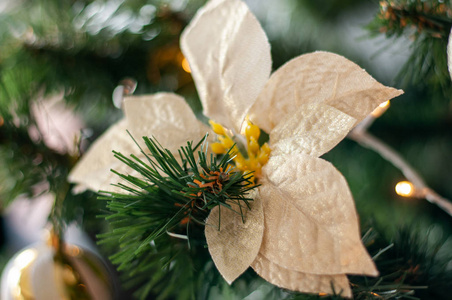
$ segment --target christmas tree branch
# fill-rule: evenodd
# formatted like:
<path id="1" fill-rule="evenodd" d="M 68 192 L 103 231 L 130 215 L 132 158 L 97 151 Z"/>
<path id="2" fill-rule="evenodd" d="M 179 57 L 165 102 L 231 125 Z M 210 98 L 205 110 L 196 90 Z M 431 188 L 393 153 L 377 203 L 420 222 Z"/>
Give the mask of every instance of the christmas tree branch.
<path id="1" fill-rule="evenodd" d="M 141 154 L 126 156 L 113 150 L 115 157 L 128 166 L 133 175 L 126 175 L 112 170 L 123 182 L 116 185 L 122 192 L 100 191 L 98 199 L 106 201 L 107 212 L 101 216 L 107 220 L 111 228 L 108 232 L 98 235 L 99 243 L 111 250 L 110 259 L 124 276 L 126 288 L 135 288 L 137 297 L 145 299 L 151 291 L 160 295 L 176 292 L 191 295 L 197 289 L 198 283 L 194 278 L 194 269 L 214 270 L 213 265 L 205 266 L 210 262 L 207 252 L 204 230 L 205 221 L 211 209 L 218 207 L 234 210 L 239 215 L 242 211 L 236 211 L 234 203 L 241 208 L 250 207 L 249 191 L 257 187 L 250 180 L 252 173 L 242 174 L 229 165 L 235 154 L 232 146 L 225 155 L 218 157 L 208 152 L 207 134 L 199 143 L 187 142 L 187 145 L 179 148 L 177 157 L 153 138 L 143 137 L 143 141 L 146 147 L 141 148 Z M 183 296 L 178 299 L 193 299 Z"/>
<path id="2" fill-rule="evenodd" d="M 410 47 L 412 51 L 407 61 L 395 79 L 403 86 L 428 86 L 432 90 L 438 89 L 443 91 L 444 97 L 450 95 L 452 87 L 447 67 L 447 59 L 445 54 L 447 42 L 452 23 L 451 15 L 452 13 L 452 7 L 450 1 L 422 0 L 382 0 L 380 3 L 380 10 L 372 21 L 368 24 L 367 28 L 372 36 L 383 34 L 388 38 L 392 38 L 396 39 L 402 37 L 408 38 L 411 44 Z"/>
<path id="3" fill-rule="evenodd" d="M 395 150 L 382 141 L 371 134 L 367 130 L 376 118 L 375 116 L 370 115 L 349 133 L 348 137 L 361 145 L 378 153 L 385 159 L 391 163 L 402 172 L 405 176 L 415 187 L 415 196 L 419 198 L 424 198 L 430 202 L 435 204 L 452 216 L 452 201 L 442 197 L 429 187 L 427 185 L 423 179 L 413 167 Z"/>

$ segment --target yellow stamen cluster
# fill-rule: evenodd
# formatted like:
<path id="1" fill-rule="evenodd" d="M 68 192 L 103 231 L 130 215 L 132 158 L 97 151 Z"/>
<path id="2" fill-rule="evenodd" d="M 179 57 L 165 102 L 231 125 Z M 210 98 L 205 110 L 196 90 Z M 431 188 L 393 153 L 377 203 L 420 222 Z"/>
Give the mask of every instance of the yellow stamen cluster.
<path id="1" fill-rule="evenodd" d="M 268 162 L 269 156 L 271 151 L 269 146 L 266 142 L 260 147 L 258 141 L 260 134 L 260 128 L 247 119 L 246 120 L 246 125 L 244 134 L 247 142 L 247 158 L 242 154 L 234 143 L 233 139 L 229 135 L 223 126 L 211 120 L 209 122 L 213 130 L 218 136 L 218 142 L 212 143 L 211 146 L 212 151 L 217 154 L 225 154 L 234 144 L 233 152 L 235 156 L 233 160 L 237 169 L 245 173 L 254 172 L 253 181 L 255 177 L 260 177 L 262 167 Z"/>

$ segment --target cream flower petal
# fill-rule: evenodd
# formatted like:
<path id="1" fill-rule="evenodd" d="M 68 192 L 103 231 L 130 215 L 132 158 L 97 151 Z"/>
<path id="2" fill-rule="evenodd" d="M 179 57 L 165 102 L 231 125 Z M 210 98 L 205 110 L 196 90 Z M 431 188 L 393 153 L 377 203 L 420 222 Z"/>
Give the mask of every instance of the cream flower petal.
<path id="1" fill-rule="evenodd" d="M 251 266 L 262 278 L 273 284 L 282 288 L 305 293 L 322 293 L 333 294 L 333 287 L 335 293 L 345 297 L 351 298 L 352 295 L 347 276 L 342 274 L 334 275 L 319 275 L 299 272 L 284 268 L 270 261 L 261 254 L 259 254 Z"/>
<path id="2" fill-rule="evenodd" d="M 272 144 L 272 155 L 288 154 L 297 152 L 318 157 L 329 151 L 343 139 L 354 125 L 356 120 L 352 117 L 328 105 L 321 103 L 313 103 L 309 104 L 302 104 L 295 113 L 291 115 L 285 120 L 272 129 L 270 133 L 270 140 Z"/>
<path id="3" fill-rule="evenodd" d="M 356 64 L 341 56 L 326 52 L 316 52 L 302 55 L 286 63 L 273 74 L 249 112 L 250 119 L 264 131 L 269 132 L 292 113 L 294 108 L 303 103 L 325 103 L 347 114 L 356 119 L 356 123 L 360 122 L 380 104 L 403 93 L 403 91 L 384 86 L 378 82 Z"/>
<path id="4" fill-rule="evenodd" d="M 318 158 L 302 154 L 293 155 L 272 156 L 263 170 L 264 177 L 259 188 L 259 194 L 263 201 L 264 213 L 264 225 L 265 231 L 260 253 L 274 263 L 284 268 L 300 272 L 321 275 L 330 275 L 343 273 L 373 275 L 379 274 L 361 242 L 359 224 L 352 197 L 345 179 L 330 163 Z"/>
<path id="5" fill-rule="evenodd" d="M 261 245 L 264 227 L 262 204 L 258 197 L 251 204 L 251 211 L 247 207 L 242 208 L 247 220 L 243 223 L 241 215 L 236 213 L 225 207 L 215 207 L 209 215 L 205 229 L 205 233 L 209 251 L 217 268 L 226 281 L 230 284 L 247 269 L 257 256 Z M 234 210 L 239 211 L 239 206 L 233 205 Z M 220 224 L 220 230 L 217 229 Z"/>
<path id="6" fill-rule="evenodd" d="M 119 191 L 118 188 L 111 187 L 111 183 L 119 181 L 119 177 L 110 171 L 112 169 L 124 174 L 131 172 L 130 168 L 115 158 L 112 152 L 114 150 L 128 156 L 132 153 L 138 154 L 139 150 L 135 143 L 125 130 L 129 130 L 135 140 L 145 148 L 142 142 L 142 136 L 154 136 L 163 146 L 176 153 L 177 149 L 188 141 L 198 142 L 206 133 L 211 132 L 210 128 L 198 121 L 190 108 L 183 98 L 174 94 L 166 93 L 159 93 L 154 95 L 144 96 L 132 96 L 125 99 L 124 106 L 126 117 L 112 126 L 100 137 L 93 143 L 87 153 L 85 153 L 69 175 L 68 180 L 79 184 L 76 190 L 81 191 L 86 188 L 96 191 L 100 190 Z"/>
<path id="7" fill-rule="evenodd" d="M 245 3 L 237 0 L 218 0 L 208 2 L 196 15 L 183 33 L 181 39 L 181 48 L 189 63 L 203 106 L 205 115 L 227 127 L 239 133 L 245 114 L 261 91 L 269 77 L 271 70 L 271 62 L 270 47 L 266 36 L 259 23 L 249 10 Z"/>
<path id="8" fill-rule="evenodd" d="M 140 143 L 142 136 L 155 137 L 161 145 L 174 153 L 182 146 L 186 145 L 187 141 L 192 141 L 196 143 L 207 133 L 211 132 L 210 128 L 205 125 L 198 120 L 189 106 L 183 98 L 175 94 L 169 93 L 157 93 L 159 94 L 129 97 L 125 99 L 124 106 L 125 114 L 128 121 L 129 130 L 134 138 Z"/>
<path id="9" fill-rule="evenodd" d="M 115 158 L 112 152 L 113 149 L 122 153 L 131 153 L 136 152 L 136 146 L 130 137 L 126 134 L 127 124 L 127 119 L 122 119 L 111 127 L 92 144 L 88 152 L 84 154 L 76 165 L 71 171 L 68 177 L 68 181 L 79 184 L 74 190 L 80 192 L 86 189 L 96 191 L 106 188 L 110 183 L 110 179 L 115 175 L 109 170 L 115 169 L 122 164 L 119 160 Z"/>

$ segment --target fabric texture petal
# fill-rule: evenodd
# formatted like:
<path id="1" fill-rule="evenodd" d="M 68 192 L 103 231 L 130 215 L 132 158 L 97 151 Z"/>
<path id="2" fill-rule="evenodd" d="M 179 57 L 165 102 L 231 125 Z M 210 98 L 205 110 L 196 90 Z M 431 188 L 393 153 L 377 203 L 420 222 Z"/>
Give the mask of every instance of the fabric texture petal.
<path id="1" fill-rule="evenodd" d="M 345 273 L 354 274 L 377 275 L 378 273 L 361 240 L 359 224 L 352 197 L 345 179 L 330 163 L 318 158 L 302 154 L 273 156 L 263 170 L 264 177 L 259 188 L 259 194 L 262 199 L 265 216 L 264 221 L 265 230 L 260 253 L 272 262 L 284 268 L 299 272 L 322 275 L 329 275 Z"/>
<path id="2" fill-rule="evenodd" d="M 128 121 L 128 128 L 135 140 L 142 145 L 142 136 L 155 137 L 162 146 L 177 154 L 178 149 L 189 141 L 196 143 L 207 133 L 211 132 L 210 128 L 205 125 L 198 120 L 189 106 L 183 98 L 175 94 L 169 93 L 158 93 L 158 94 L 139 96 L 134 96 L 126 98 L 124 104 L 125 115 Z M 126 155 L 131 153 L 122 153 Z"/>
<path id="3" fill-rule="evenodd" d="M 241 208 L 246 215 L 244 224 L 241 216 L 238 212 L 240 208 L 236 205 L 232 205 L 235 212 L 225 207 L 218 206 L 213 209 L 209 215 L 205 229 L 206 238 L 209 251 L 217 268 L 226 281 L 230 284 L 247 269 L 255 259 L 259 251 L 261 245 L 264 227 L 262 204 L 257 197 L 251 204 L 251 211 L 246 207 Z"/>
<path id="4" fill-rule="evenodd" d="M 301 104 L 297 111 L 279 123 L 270 133 L 270 140 L 272 143 L 272 155 L 277 155 L 295 153 L 301 153 L 318 157 L 327 152 L 335 146 L 347 135 L 349 131 L 354 125 L 356 121 L 354 118 L 328 105 L 321 103 L 312 103 L 310 104 Z"/>
<path id="5" fill-rule="evenodd" d="M 259 23 L 243 2 L 236 0 L 218 0 L 208 2 L 196 15 L 181 36 L 181 48 L 189 63 L 196 86 L 204 108 L 204 114 L 222 125 L 239 132 L 246 113 L 263 88 L 270 75 L 271 69 L 271 62 L 270 47 L 266 36 Z"/>
<path id="6" fill-rule="evenodd" d="M 270 261 L 261 254 L 259 254 L 251 266 L 262 278 L 275 285 L 287 289 L 307 293 L 318 293 L 339 294 L 343 297 L 351 298 L 352 294 L 347 276 L 342 274 L 334 275 L 319 275 L 299 272 L 284 268 Z"/>
<path id="7" fill-rule="evenodd" d="M 121 153 L 126 156 L 134 153 L 143 158 L 139 153 L 139 149 L 127 132 L 128 129 L 132 136 L 140 145 L 142 149 L 146 149 L 142 140 L 143 136 L 154 136 L 164 147 L 177 154 L 177 149 L 188 141 L 198 142 L 206 133 L 211 133 L 210 128 L 203 124 L 197 119 L 188 105 L 182 97 L 168 93 L 159 93 L 154 95 L 140 96 L 131 96 L 126 98 L 124 104 L 125 118 L 112 126 L 100 137 L 94 142 L 68 176 L 68 180 L 79 184 L 75 190 L 80 192 L 87 188 L 97 192 L 98 190 L 122 191 L 118 188 L 114 188 L 111 184 L 121 180 L 111 170 L 115 170 L 123 174 L 138 175 L 127 166 L 114 157 L 113 150 Z"/>
<path id="8" fill-rule="evenodd" d="M 127 124 L 127 119 L 123 119 L 112 126 L 91 145 L 88 152 L 84 154 L 76 165 L 71 171 L 68 177 L 68 181 L 79 184 L 73 189 L 78 192 L 88 189 L 96 191 L 109 187 L 110 181 L 113 175 L 110 170 L 119 167 L 122 163 L 114 157 L 112 150 L 128 154 L 136 152 L 137 148 L 132 139 L 126 134 Z"/>
<path id="9" fill-rule="evenodd" d="M 274 72 L 256 101 L 249 111 L 250 119 L 264 131 L 269 132 L 283 120 L 292 114 L 294 108 L 304 103 L 325 103 L 347 114 L 356 119 L 356 125 L 376 108 L 379 104 L 403 93 L 403 91 L 384 86 L 371 77 L 367 72 L 354 63 L 339 55 L 326 52 L 315 52 L 308 54 L 302 55 L 290 61 Z"/>

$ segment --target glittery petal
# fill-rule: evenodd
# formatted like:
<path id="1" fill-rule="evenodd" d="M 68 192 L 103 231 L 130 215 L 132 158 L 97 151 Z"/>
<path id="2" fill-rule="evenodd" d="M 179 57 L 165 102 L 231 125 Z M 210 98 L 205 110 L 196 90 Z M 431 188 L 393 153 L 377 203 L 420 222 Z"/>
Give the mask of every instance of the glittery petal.
<path id="1" fill-rule="evenodd" d="M 247 211 L 244 207 L 246 214 L 246 221 L 244 224 L 240 215 L 224 207 L 217 207 L 212 210 L 208 218 L 205 233 L 209 251 L 217 268 L 226 281 L 230 284 L 247 269 L 254 260 L 259 251 L 262 239 L 263 231 L 263 217 L 262 204 L 258 197 L 252 203 L 252 209 Z M 237 206 L 233 206 L 235 210 L 239 211 Z M 220 212 L 221 217 L 219 225 Z M 217 229 L 220 224 L 220 230 Z"/>
<path id="2" fill-rule="evenodd" d="M 240 128 L 247 111 L 259 94 L 269 77 L 271 70 L 271 64 L 270 47 L 266 36 L 259 23 L 249 10 L 245 3 L 237 0 L 219 0 L 208 2 L 196 15 L 183 33 L 181 39 L 181 48 L 189 63 L 203 106 L 205 115 L 231 129 L 240 132 Z"/>
<path id="3" fill-rule="evenodd" d="M 309 104 L 302 104 L 295 113 L 277 125 L 270 133 L 270 140 L 272 144 L 272 155 L 287 154 L 299 152 L 305 154 L 319 157 L 331 149 L 341 141 L 348 133 L 355 123 L 355 119 L 348 115 L 328 105 L 320 103 L 313 103 Z"/>
<path id="4" fill-rule="evenodd" d="M 204 135 L 210 131 L 210 128 L 198 121 L 190 107 L 183 98 L 175 94 L 167 93 L 152 94 L 154 95 L 136 96 L 126 98 L 124 105 L 125 114 L 129 124 L 128 128 L 135 140 L 141 142 L 143 136 L 154 137 L 163 147 L 168 149 L 172 152 L 176 153 L 179 148 L 186 145 L 187 141 L 199 142 Z M 131 153 L 122 153 L 126 155 Z"/>
<path id="5" fill-rule="evenodd" d="M 352 197 L 345 179 L 330 163 L 318 158 L 301 154 L 272 156 L 269 162 L 263 169 L 264 177 L 259 188 L 259 193 L 263 201 L 264 213 L 264 236 L 260 253 L 273 262 L 284 268 L 300 272 L 322 275 L 328 275 L 345 273 L 356 274 L 377 275 L 378 273 L 373 262 L 362 245 L 359 224 Z"/>
<path id="6" fill-rule="evenodd" d="M 299 272 L 284 268 L 270 261 L 261 254 L 259 254 L 251 266 L 261 277 L 273 284 L 282 288 L 305 293 L 312 293 L 316 294 L 321 293 L 334 294 L 339 294 L 343 297 L 351 298 L 352 295 L 347 276 L 342 274 L 334 275 L 319 275 Z"/>
<path id="7" fill-rule="evenodd" d="M 293 112 L 294 108 L 303 103 L 324 103 L 334 107 L 356 119 L 357 124 L 374 110 L 379 104 L 403 93 L 402 91 L 387 87 L 379 83 L 360 67 L 342 56 L 326 52 L 315 52 L 300 56 L 286 63 L 273 74 L 249 112 L 250 119 L 266 132 L 270 131 Z"/>

